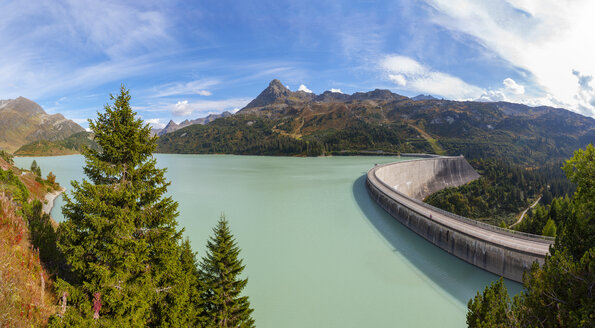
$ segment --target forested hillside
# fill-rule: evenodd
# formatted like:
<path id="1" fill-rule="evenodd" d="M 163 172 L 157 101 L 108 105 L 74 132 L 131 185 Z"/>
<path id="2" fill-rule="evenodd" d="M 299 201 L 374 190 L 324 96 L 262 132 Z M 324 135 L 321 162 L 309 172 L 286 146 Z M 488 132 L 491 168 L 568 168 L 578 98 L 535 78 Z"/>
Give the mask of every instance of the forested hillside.
<path id="1" fill-rule="evenodd" d="M 469 163 L 476 169 L 481 176 L 479 179 L 458 187 L 443 189 L 427 197 L 425 202 L 450 212 L 489 223 L 506 227 L 512 224 L 517 220 L 520 213 L 527 208 L 540 196 L 542 204 L 548 204 L 555 197 L 571 195 L 574 190 L 574 185 L 565 178 L 560 164 L 543 167 L 539 169 L 529 169 L 516 165 L 512 165 L 496 160 L 473 160 Z M 525 231 L 521 226 L 516 228 Z"/>
<path id="2" fill-rule="evenodd" d="M 302 91 L 292 92 L 277 80 L 273 80 L 265 90 L 242 110 L 230 117 L 222 118 L 202 126 L 190 126 L 162 136 L 158 142 L 158 152 L 175 153 L 219 153 L 310 156 L 375 152 L 397 153 L 402 152 L 425 152 L 453 155 L 463 155 L 469 159 L 496 159 L 517 165 L 539 167 L 545 164 L 556 164 L 569 157 L 573 151 L 595 141 L 595 120 L 560 108 L 536 107 L 507 103 L 464 102 L 433 99 L 415 100 L 384 90 L 378 90 L 350 95 L 332 92 L 316 95 Z"/>
<path id="3" fill-rule="evenodd" d="M 555 231 L 556 240 L 541 268 L 535 261 L 530 271 L 526 272 L 523 280 L 524 290 L 510 299 L 502 278 L 497 282 L 493 283 L 468 302 L 467 324 L 470 328 L 491 327 L 593 327 L 595 323 L 595 299 L 592 294 L 595 281 L 594 261 L 595 253 L 595 147 L 590 145 L 583 149 L 577 150 L 572 158 L 564 164 L 563 169 L 569 181 L 576 185 L 576 191 L 572 196 L 553 203 L 544 217 L 550 222 L 543 227 Z"/>
<path id="4" fill-rule="evenodd" d="M 98 145 L 93 140 L 93 136 L 91 133 L 83 131 L 74 134 L 64 139 L 50 141 L 52 140 L 40 140 L 32 142 L 22 146 L 13 153 L 18 156 L 54 156 L 63 155 L 78 154 L 82 152 L 83 147 L 89 147 L 93 149 L 98 149 Z"/>

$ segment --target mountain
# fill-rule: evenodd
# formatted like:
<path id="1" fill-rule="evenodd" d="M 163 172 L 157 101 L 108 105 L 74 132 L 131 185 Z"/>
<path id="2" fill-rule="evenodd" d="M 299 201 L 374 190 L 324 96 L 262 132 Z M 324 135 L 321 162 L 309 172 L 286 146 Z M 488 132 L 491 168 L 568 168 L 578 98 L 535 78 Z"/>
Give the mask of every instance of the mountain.
<path id="1" fill-rule="evenodd" d="M 53 156 L 77 154 L 81 153 L 84 146 L 94 149 L 99 149 L 97 143 L 93 141 L 93 134 L 89 132 L 83 131 L 74 134 L 64 139 L 52 141 L 48 140 L 38 140 L 22 146 L 14 152 L 15 155 L 20 156 Z"/>
<path id="2" fill-rule="evenodd" d="M 411 98 L 411 99 L 416 101 L 431 100 L 438 100 L 438 99 L 428 94 L 429 95 L 425 95 L 421 94 L 416 96 Z"/>
<path id="3" fill-rule="evenodd" d="M 219 118 L 230 117 L 228 116 L 234 115 L 228 111 L 226 111 L 220 114 L 211 114 L 205 117 L 192 120 L 185 120 L 179 124 L 177 124 L 171 119 L 166 126 L 162 129 L 157 129 L 153 130 L 153 133 L 159 136 L 176 131 L 187 126 L 198 124 L 203 125 L 211 122 Z"/>
<path id="4" fill-rule="evenodd" d="M 233 116 L 214 121 L 205 125 L 188 126 L 162 136 L 158 143 L 158 151 L 170 153 L 215 153 L 293 155 L 312 156 L 322 154 L 343 154 L 425 152 L 453 155 L 463 154 L 468 158 L 492 158 L 522 165 L 535 166 L 558 162 L 571 156 L 573 151 L 595 141 L 595 120 L 564 109 L 541 106 L 536 107 L 504 102 L 479 102 L 430 99 L 419 101 L 384 90 L 376 90 L 349 95 L 327 91 L 320 95 L 302 92 L 292 92 L 276 79 L 251 102 Z"/>
<path id="5" fill-rule="evenodd" d="M 0 148 L 10 152 L 14 151 L 23 145 L 34 141 L 43 140 L 53 141 L 63 139 L 75 133 L 85 131 L 81 126 L 59 114 L 48 115 L 37 103 L 23 97 L 19 97 L 15 99 L 0 100 Z"/>

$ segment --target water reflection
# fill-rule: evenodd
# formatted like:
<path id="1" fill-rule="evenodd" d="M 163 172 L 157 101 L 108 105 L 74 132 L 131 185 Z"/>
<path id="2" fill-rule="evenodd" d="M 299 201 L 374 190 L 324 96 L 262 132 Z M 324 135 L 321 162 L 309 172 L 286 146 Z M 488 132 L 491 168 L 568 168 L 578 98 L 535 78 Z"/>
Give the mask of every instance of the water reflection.
<path id="1" fill-rule="evenodd" d="M 465 305 L 475 295 L 478 290 L 483 290 L 487 284 L 498 279 L 498 276 L 478 268 L 444 251 L 426 240 L 403 225 L 391 216 L 370 197 L 365 186 L 366 176 L 362 175 L 354 181 L 352 191 L 356 202 L 369 222 L 384 239 L 390 244 L 394 251 L 402 255 L 428 279 Z M 522 285 L 506 278 L 505 283 L 511 295 L 521 292 Z"/>

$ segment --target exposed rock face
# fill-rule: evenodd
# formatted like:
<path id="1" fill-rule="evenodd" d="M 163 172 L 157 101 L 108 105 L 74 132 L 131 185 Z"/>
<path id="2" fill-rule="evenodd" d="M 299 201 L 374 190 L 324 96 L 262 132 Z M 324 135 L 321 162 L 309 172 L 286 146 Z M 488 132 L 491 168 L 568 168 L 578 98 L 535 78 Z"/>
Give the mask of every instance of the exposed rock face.
<path id="1" fill-rule="evenodd" d="M 219 118 L 228 117 L 234 115 L 228 111 L 226 111 L 220 114 L 211 114 L 205 117 L 192 120 L 186 120 L 178 124 L 171 120 L 169 122 L 163 129 L 154 130 L 155 135 L 161 136 L 165 134 L 173 132 L 190 125 L 199 124 L 203 125 L 211 122 Z"/>
<path id="2" fill-rule="evenodd" d="M 269 84 L 259 95 L 241 110 L 245 113 L 254 111 L 249 109 L 267 108 L 282 108 L 302 104 L 312 100 L 316 95 L 312 93 L 301 91 L 293 92 L 286 87 L 278 80 L 274 79 Z"/>
<path id="3" fill-rule="evenodd" d="M 425 95 L 421 94 L 416 96 L 411 98 L 411 99 L 416 101 L 431 100 L 438 100 L 438 99 L 428 94 L 429 95 Z"/>
<path id="4" fill-rule="evenodd" d="M 349 101 L 351 97 L 350 95 L 336 92 L 326 91 L 325 92 L 319 95 L 314 98 L 314 101 L 323 102 L 342 102 Z"/>
<path id="5" fill-rule="evenodd" d="M 269 86 L 265 89 L 251 102 L 238 112 L 238 114 L 253 114 L 270 118 L 278 118 L 294 115 L 302 109 L 320 104 L 326 104 L 374 101 L 388 102 L 404 100 L 409 98 L 390 92 L 392 91 L 378 89 L 368 92 L 358 92 L 351 95 L 345 94 L 338 92 L 326 91 L 320 95 L 302 91 L 293 92 L 283 85 L 279 80 L 275 79 L 270 82 Z"/>
<path id="6" fill-rule="evenodd" d="M 59 114 L 48 115 L 37 103 L 23 97 L 14 99 L 0 100 L 0 148 L 12 152 L 25 144 L 39 140 L 48 140 L 52 141 L 66 138 L 77 132 L 83 132 L 84 130 L 81 126 Z"/>

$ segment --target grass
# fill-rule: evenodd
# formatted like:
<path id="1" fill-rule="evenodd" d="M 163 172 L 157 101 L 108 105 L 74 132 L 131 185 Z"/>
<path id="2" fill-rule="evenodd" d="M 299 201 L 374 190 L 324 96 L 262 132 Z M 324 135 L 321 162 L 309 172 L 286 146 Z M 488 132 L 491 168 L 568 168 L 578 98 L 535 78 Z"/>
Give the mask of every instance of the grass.
<path id="1" fill-rule="evenodd" d="M 16 215 L 17 209 L 14 203 L 4 194 L 0 194 L 0 327 L 36 327 L 45 325 L 50 315 L 56 312 L 54 297 L 51 291 L 51 281 L 48 274 L 41 265 L 38 251 L 33 249 L 29 241 L 29 232 L 24 219 L 20 216 Z"/>

